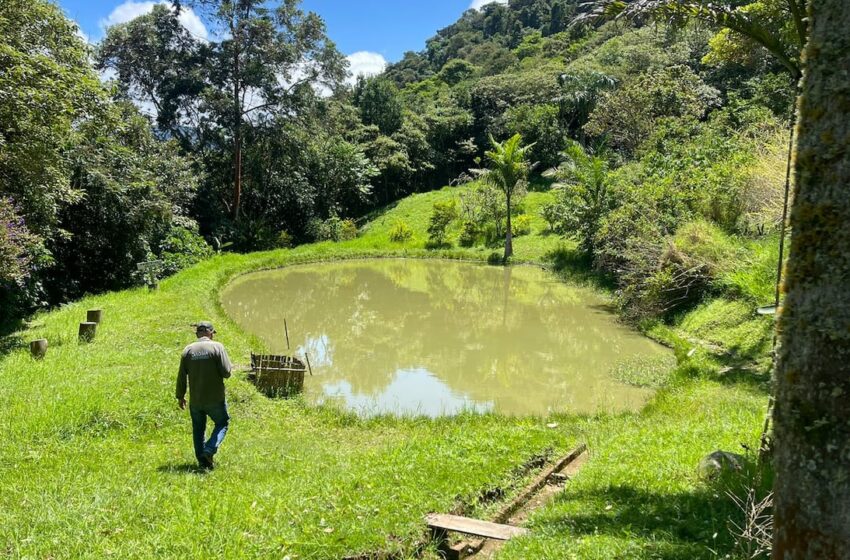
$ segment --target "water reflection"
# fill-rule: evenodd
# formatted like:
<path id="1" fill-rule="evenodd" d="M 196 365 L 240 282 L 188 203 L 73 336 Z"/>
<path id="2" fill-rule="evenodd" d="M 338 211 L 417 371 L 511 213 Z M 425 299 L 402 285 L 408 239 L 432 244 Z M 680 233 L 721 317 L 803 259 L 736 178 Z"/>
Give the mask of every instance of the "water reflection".
<path id="1" fill-rule="evenodd" d="M 305 380 L 305 393 L 316 402 L 334 402 L 364 414 L 383 412 L 435 415 L 452 414 L 462 409 L 491 410 L 513 414 L 542 413 L 554 410 L 585 411 L 639 409 L 651 392 L 619 383 L 609 376 L 619 362 L 639 356 L 661 356 L 669 351 L 617 323 L 600 296 L 591 291 L 562 283 L 536 267 L 499 268 L 459 262 L 387 259 L 303 265 L 241 277 L 227 287 L 221 297 L 226 311 L 244 328 L 260 336 L 274 353 L 286 353 L 283 321 L 285 316 L 293 349 L 299 354 L 308 353 L 315 375 Z"/>
<path id="2" fill-rule="evenodd" d="M 433 417 L 445 415 L 452 415 L 462 411 L 486 412 L 493 408 L 493 402 L 479 403 L 464 395 L 458 395 L 446 384 L 425 368 L 416 368 L 407 370 L 398 370 L 389 385 L 379 393 L 373 394 L 356 392 L 350 382 L 345 380 L 323 386 L 323 394 L 317 402 L 336 402 L 361 414 L 370 414 L 376 412 L 390 412 L 403 415 L 425 415 Z"/>

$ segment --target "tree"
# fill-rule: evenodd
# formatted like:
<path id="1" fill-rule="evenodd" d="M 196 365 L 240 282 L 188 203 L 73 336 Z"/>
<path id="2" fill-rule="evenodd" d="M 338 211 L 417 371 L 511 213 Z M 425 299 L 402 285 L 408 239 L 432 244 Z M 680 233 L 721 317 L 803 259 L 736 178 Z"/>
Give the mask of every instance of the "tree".
<path id="1" fill-rule="evenodd" d="M 396 87 L 392 82 L 382 76 L 370 78 L 365 78 L 361 74 L 358 78 L 353 97 L 354 104 L 360 109 L 361 118 L 364 124 L 377 126 L 384 135 L 391 135 L 401 128 L 403 121 L 403 106 Z"/>
<path id="2" fill-rule="evenodd" d="M 688 66 L 678 65 L 646 73 L 627 81 L 618 89 L 604 92 L 584 128 L 587 133 L 598 138 L 605 137 L 612 147 L 631 153 L 646 139 L 661 117 L 684 117 L 701 118 L 711 106 L 719 103 L 718 91 L 706 85 Z"/>
<path id="3" fill-rule="evenodd" d="M 155 113 L 154 118 L 159 129 L 180 140 L 185 149 L 192 149 L 198 138 L 190 133 L 190 126 L 198 127 L 201 116 L 200 97 L 206 85 L 206 64 L 211 55 L 210 44 L 198 40 L 181 23 L 175 10 L 165 4 L 156 4 L 151 12 L 110 28 L 106 36 L 97 48 L 96 63 L 99 70 L 115 71 L 119 88 L 126 97 L 151 105 Z"/>
<path id="4" fill-rule="evenodd" d="M 497 142 L 490 136 L 492 149 L 485 152 L 485 156 L 490 165 L 490 169 L 484 170 L 482 174 L 484 180 L 499 188 L 505 196 L 506 204 L 506 230 L 504 258 L 506 260 L 513 255 L 511 219 L 511 209 L 512 199 L 523 192 L 531 166 L 527 159 L 527 155 L 534 144 L 522 146 L 522 138 L 520 134 L 516 134 L 502 143 Z"/>
<path id="5" fill-rule="evenodd" d="M 780 338 L 776 376 L 776 402 L 773 415 L 775 442 L 775 510 L 773 558 L 780 559 L 846 559 L 850 553 L 850 407 L 846 404 L 850 389 L 850 286 L 850 191 L 850 83 L 846 75 L 850 62 L 850 5 L 844 0 L 811 0 L 809 11 L 811 37 L 804 58 L 806 63 L 798 109 L 799 119 L 795 175 L 797 188 L 790 219 L 792 228 L 791 247 L 784 284 L 786 295 L 777 326 Z"/>
<path id="6" fill-rule="evenodd" d="M 76 142 L 75 124 L 91 115 L 105 100 L 103 89 L 87 61 L 87 48 L 75 32 L 75 26 L 63 16 L 59 8 L 45 1 L 10 0 L 0 2 L 0 123 L 0 196 L 13 199 L 29 230 L 45 238 L 56 235 L 59 210 L 65 205 L 79 200 L 81 193 L 70 184 L 67 149 Z"/>
<path id="7" fill-rule="evenodd" d="M 561 114 L 561 118 L 565 120 L 570 131 L 577 135 L 580 142 L 584 145 L 585 139 L 585 132 L 584 127 L 595 108 L 602 92 L 613 89 L 617 84 L 615 79 L 605 74 L 595 71 L 579 73 L 564 73 L 559 76 L 558 81 L 562 91 L 558 98 Z"/>
<path id="8" fill-rule="evenodd" d="M 609 192 L 609 161 L 604 155 L 588 153 L 578 142 L 572 141 L 562 155 L 563 161 L 558 168 L 544 172 L 545 176 L 557 178 L 558 182 L 552 186 L 559 191 L 558 229 L 567 232 L 573 232 L 580 240 L 580 246 L 586 253 L 593 254 L 595 238 L 603 219 L 613 208 L 612 197 Z"/>
<path id="9" fill-rule="evenodd" d="M 246 126 L 253 125 L 273 115 L 294 115 L 314 101 L 316 94 L 313 88 L 322 85 L 335 89 L 345 74 L 345 60 L 325 34 L 324 22 L 317 15 L 300 11 L 297 0 L 190 0 L 190 4 L 203 13 L 214 28 L 216 38 L 204 44 L 200 39 L 188 37 L 176 22 L 181 3 L 175 0 L 173 9 L 162 10 L 125 25 L 109 28 L 101 63 L 119 71 L 119 78 L 125 91 L 137 93 L 142 100 L 169 108 L 168 113 L 196 115 L 191 134 L 203 143 L 198 150 L 229 145 L 231 150 L 232 195 L 227 205 L 234 220 L 238 220 L 242 203 L 243 147 Z M 172 87 L 171 77 L 187 74 L 186 65 L 191 56 L 177 56 L 181 53 L 201 56 L 199 75 L 184 87 Z M 143 62 L 150 56 L 149 49 L 155 54 L 152 61 Z M 173 52 L 169 52 L 169 45 L 180 45 Z M 178 105 L 179 109 L 170 110 L 170 104 Z M 175 127 L 185 127 L 186 123 L 175 123 Z M 138 66 L 133 64 L 134 59 L 142 61 Z M 224 179 L 215 182 L 224 185 Z"/>
<path id="10" fill-rule="evenodd" d="M 768 0 L 743 4 L 738 0 L 590 0 L 585 4 L 588 10 L 575 19 L 573 23 L 582 23 L 592 20 L 611 18 L 623 18 L 640 19 L 648 16 L 676 23 L 680 23 L 693 19 L 708 23 L 722 29 L 727 29 L 762 46 L 786 68 L 795 81 L 801 77 L 800 54 L 807 39 L 807 30 L 805 18 L 806 0 Z"/>

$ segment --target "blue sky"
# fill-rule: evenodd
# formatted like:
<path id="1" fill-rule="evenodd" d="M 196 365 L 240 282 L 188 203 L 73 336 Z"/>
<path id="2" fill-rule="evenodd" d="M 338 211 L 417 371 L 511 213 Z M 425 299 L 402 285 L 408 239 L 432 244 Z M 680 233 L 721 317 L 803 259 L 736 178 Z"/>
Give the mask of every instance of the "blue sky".
<path id="1" fill-rule="evenodd" d="M 406 50 L 423 50 L 426 40 L 438 30 L 452 23 L 467 9 L 485 4 L 489 0 L 302 0 L 302 8 L 318 13 L 326 21 L 329 35 L 341 51 L 348 56 L 354 73 L 372 74 L 381 70 L 384 63 L 398 61 Z M 120 23 L 150 10 L 156 0 L 56 0 L 70 18 L 75 20 L 92 43 L 103 37 L 105 27 L 111 23 Z M 193 13 L 186 13 L 183 18 L 184 25 L 197 36 L 205 36 L 207 32 L 204 22 Z"/>

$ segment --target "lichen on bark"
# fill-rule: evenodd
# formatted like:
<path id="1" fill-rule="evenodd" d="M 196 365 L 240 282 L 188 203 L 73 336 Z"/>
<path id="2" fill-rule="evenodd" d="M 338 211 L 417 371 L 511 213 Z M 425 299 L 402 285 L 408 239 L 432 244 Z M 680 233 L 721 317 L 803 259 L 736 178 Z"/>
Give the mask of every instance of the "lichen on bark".
<path id="1" fill-rule="evenodd" d="M 776 400 L 773 419 L 776 455 L 774 559 L 850 559 L 850 31 L 850 3 L 845 0 L 812 0 L 809 5 L 809 41 L 804 54 L 804 74 L 798 106 L 797 154 L 794 168 L 797 190 L 790 217 L 792 236 L 784 288 L 786 296 L 778 322 L 780 341 L 777 359 Z"/>

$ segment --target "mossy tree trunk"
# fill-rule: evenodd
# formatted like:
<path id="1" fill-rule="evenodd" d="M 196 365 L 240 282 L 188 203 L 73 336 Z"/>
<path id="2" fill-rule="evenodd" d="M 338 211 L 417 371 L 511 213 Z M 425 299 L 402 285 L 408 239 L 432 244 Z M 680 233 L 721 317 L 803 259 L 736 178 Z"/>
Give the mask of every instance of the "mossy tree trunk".
<path id="1" fill-rule="evenodd" d="M 850 3 L 846 0 L 812 0 L 809 6 L 810 38 L 805 53 L 805 70 L 798 107 L 799 121 L 795 169 L 797 192 L 790 218 L 792 227 L 791 247 L 785 280 L 786 297 L 779 321 L 780 341 L 776 380 L 776 404 L 773 416 L 776 442 L 775 519 L 773 559 L 850 559 L 850 30 Z"/>

